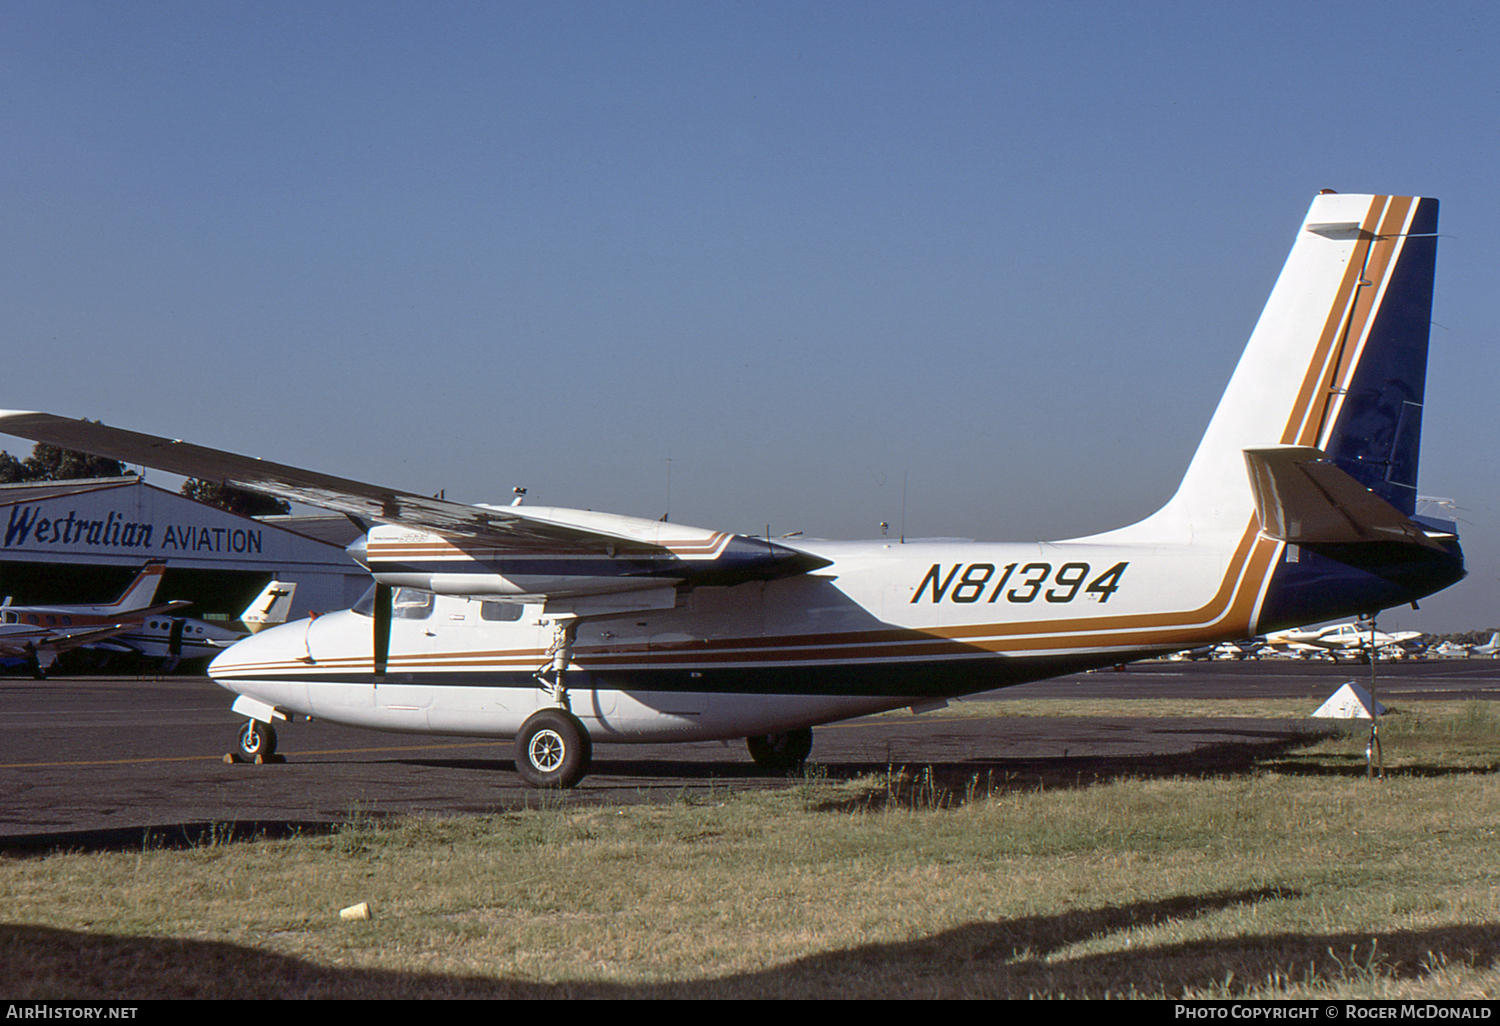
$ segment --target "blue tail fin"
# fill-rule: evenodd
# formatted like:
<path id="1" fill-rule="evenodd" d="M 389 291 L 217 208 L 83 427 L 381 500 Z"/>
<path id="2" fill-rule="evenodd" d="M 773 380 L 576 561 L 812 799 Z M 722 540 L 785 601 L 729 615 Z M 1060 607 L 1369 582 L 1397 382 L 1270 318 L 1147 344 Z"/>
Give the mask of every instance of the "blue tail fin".
<path id="1" fill-rule="evenodd" d="M 1403 224 L 1389 218 L 1376 235 L 1364 231 L 1353 258 L 1364 262 L 1357 295 L 1350 305 L 1341 329 L 1339 362 L 1355 370 L 1342 389 L 1332 384 L 1320 448 L 1342 469 L 1408 517 L 1414 513 L 1437 238 L 1438 201 L 1416 199 Z M 1362 338 L 1358 330 L 1367 319 Z"/>

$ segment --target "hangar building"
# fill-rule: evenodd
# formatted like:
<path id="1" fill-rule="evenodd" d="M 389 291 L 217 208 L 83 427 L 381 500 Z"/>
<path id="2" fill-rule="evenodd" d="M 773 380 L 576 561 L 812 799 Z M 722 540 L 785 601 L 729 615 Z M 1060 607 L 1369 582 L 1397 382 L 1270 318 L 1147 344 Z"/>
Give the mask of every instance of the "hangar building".
<path id="1" fill-rule="evenodd" d="M 230 513 L 146 483 L 141 477 L 132 476 L 60 482 L 35 482 L 0 486 L 0 596 L 10 595 L 17 604 L 107 602 L 120 593 L 146 559 L 166 559 L 166 570 L 155 601 L 186 599 L 195 603 L 185 613 L 200 619 L 235 619 L 272 577 L 297 583 L 292 618 L 350 607 L 370 584 L 370 577 L 342 548 L 360 532 L 343 517 L 280 517 L 256 519 Z"/>

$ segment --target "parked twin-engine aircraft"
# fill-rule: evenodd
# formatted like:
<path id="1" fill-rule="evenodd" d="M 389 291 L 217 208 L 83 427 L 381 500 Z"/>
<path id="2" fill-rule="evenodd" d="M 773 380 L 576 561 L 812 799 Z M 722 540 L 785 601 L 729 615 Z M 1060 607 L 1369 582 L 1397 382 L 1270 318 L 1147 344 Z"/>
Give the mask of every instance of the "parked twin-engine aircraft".
<path id="1" fill-rule="evenodd" d="M 1500 650 L 1500 632 L 1492 632 L 1491 638 L 1485 644 L 1467 645 L 1450 641 L 1444 641 L 1428 648 L 1424 654 L 1427 658 L 1450 659 L 1465 659 L 1475 657 L 1494 658 Z"/>
<path id="2" fill-rule="evenodd" d="M 149 560 L 119 596 L 110 603 L 56 605 L 15 605 L 11 595 L 0 602 L 0 656 L 24 661 L 34 676 L 40 680 L 62 652 L 101 642 L 126 632 L 148 616 L 167 613 L 190 604 L 182 600 L 151 606 L 165 570 L 165 560 Z"/>
<path id="3" fill-rule="evenodd" d="M 163 613 L 149 614 L 120 633 L 90 646 L 107 651 L 136 653 L 149 659 L 159 660 L 163 669 L 169 672 L 182 662 L 214 657 L 234 643 L 253 633 L 286 622 L 296 588 L 296 583 L 272 580 L 249 604 L 239 618 L 244 630 L 235 629 L 221 623 Z"/>
<path id="4" fill-rule="evenodd" d="M 1369 626 L 1352 623 L 1344 623 L 1330 626 L 1293 629 L 1271 633 L 1266 636 L 1267 644 L 1279 650 L 1320 655 L 1356 654 L 1407 645 L 1418 641 L 1424 635 L 1417 631 L 1398 631 L 1393 634 L 1380 631 Z"/>
<path id="5" fill-rule="evenodd" d="M 1469 651 L 1471 655 L 1477 655 L 1487 657 L 1494 657 L 1500 649 L 1500 632 L 1493 632 L 1488 642 L 1471 647 Z"/>
<path id="6" fill-rule="evenodd" d="M 24 665 L 37 680 L 44 679 L 47 671 L 62 653 L 117 635 L 128 629 L 128 624 L 113 624 L 93 627 L 47 628 L 24 624 L 0 624 L 0 661 L 6 669 Z"/>
<path id="7" fill-rule="evenodd" d="M 595 512 L 451 502 L 38 412 L 0 413 L 0 431 L 345 512 L 369 529 L 352 550 L 375 577 L 369 598 L 354 609 L 264 631 L 230 648 L 209 669 L 250 721 L 241 735 L 247 752 L 273 748 L 272 720 L 308 716 L 383 730 L 515 738 L 516 768 L 531 784 L 571 786 L 587 772 L 593 743 L 748 738 L 757 761 L 790 766 L 807 756 L 814 724 L 985 690 L 1411 602 L 1460 580 L 1464 562 L 1452 525 L 1413 516 L 1439 204 L 1430 199 L 1327 194 L 1315 198 L 1259 322 L 1176 494 L 1159 512 L 1132 526 L 1086 538 L 1044 543 L 778 541 Z"/>
<path id="8" fill-rule="evenodd" d="M 0 622 L 8 624 L 26 624 L 54 627 L 86 626 L 120 622 L 183 607 L 191 603 L 176 601 L 153 606 L 152 601 L 160 585 L 166 566 L 165 559 L 147 561 L 118 597 L 110 603 L 83 604 L 15 605 L 12 596 L 7 596 L 0 603 Z"/>

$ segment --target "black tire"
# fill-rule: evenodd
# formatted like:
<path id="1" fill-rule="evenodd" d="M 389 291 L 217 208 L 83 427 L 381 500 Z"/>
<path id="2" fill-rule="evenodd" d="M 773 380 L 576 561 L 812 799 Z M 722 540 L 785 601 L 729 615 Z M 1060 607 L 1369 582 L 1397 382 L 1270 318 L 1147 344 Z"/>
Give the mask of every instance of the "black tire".
<path id="1" fill-rule="evenodd" d="M 792 731 L 746 738 L 746 744 L 752 758 L 757 765 L 768 770 L 785 771 L 797 769 L 805 762 L 811 751 L 813 743 L 813 732 L 811 728 L 801 728 Z"/>
<path id="2" fill-rule="evenodd" d="M 577 785 L 589 771 L 592 759 L 591 739 L 580 721 L 562 709 L 546 709 L 537 712 L 526 720 L 515 740 L 515 763 L 518 773 L 529 785 L 539 788 L 571 788 Z"/>
<path id="3" fill-rule="evenodd" d="M 268 758 L 275 753 L 277 745 L 277 737 L 274 726 L 254 719 L 247 721 L 238 733 L 238 748 L 241 755 L 252 760 L 258 756 L 263 759 Z"/>

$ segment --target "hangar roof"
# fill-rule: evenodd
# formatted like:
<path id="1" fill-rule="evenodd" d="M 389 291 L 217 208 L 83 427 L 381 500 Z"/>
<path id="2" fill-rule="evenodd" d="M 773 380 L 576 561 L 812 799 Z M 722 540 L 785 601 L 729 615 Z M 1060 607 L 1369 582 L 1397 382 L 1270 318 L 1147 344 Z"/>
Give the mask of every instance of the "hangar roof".
<path id="1" fill-rule="evenodd" d="M 21 482 L 0 484 L 0 506 L 26 501 L 35 501 L 82 492 L 144 483 L 140 477 L 132 474 L 118 477 L 74 480 Z"/>

